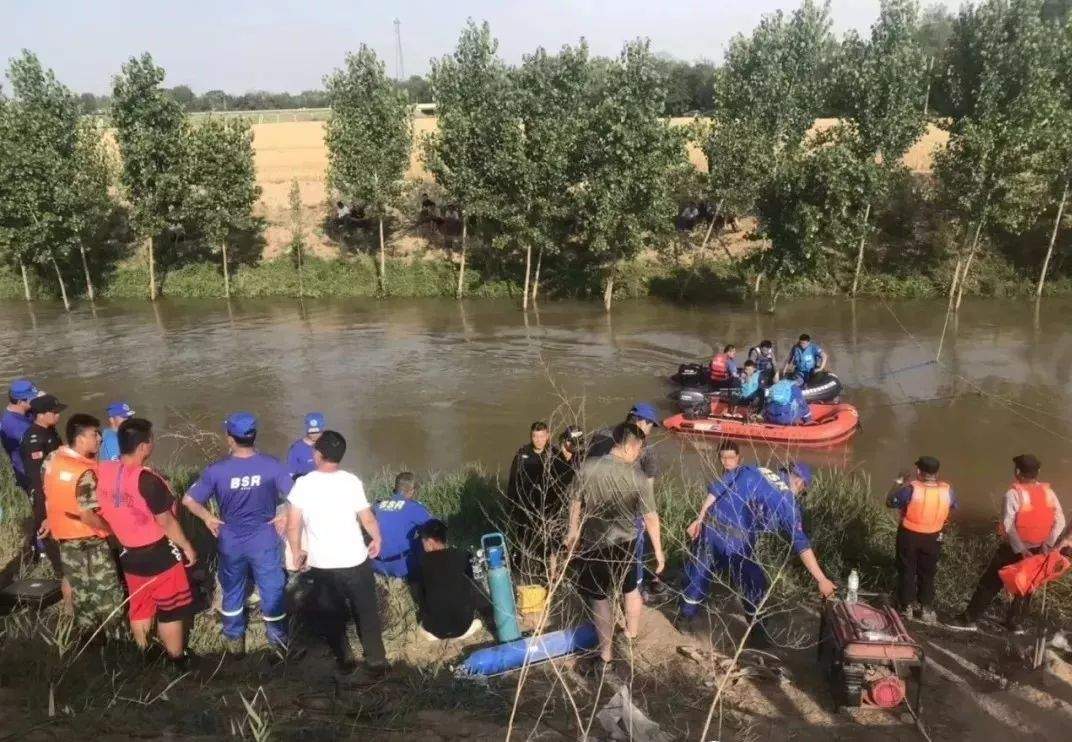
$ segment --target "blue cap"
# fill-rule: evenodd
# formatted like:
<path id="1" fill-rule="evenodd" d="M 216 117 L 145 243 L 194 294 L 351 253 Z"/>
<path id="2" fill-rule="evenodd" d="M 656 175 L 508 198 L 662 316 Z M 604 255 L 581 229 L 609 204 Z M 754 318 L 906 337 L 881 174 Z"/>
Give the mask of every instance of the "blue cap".
<path id="1" fill-rule="evenodd" d="M 654 406 L 648 403 L 637 403 L 631 408 L 630 413 L 639 419 L 647 421 L 658 427 L 659 425 L 659 416 Z"/>
<path id="2" fill-rule="evenodd" d="M 29 379 L 17 379 L 11 383 L 9 390 L 9 396 L 17 401 L 28 401 L 37 397 L 40 393 L 36 386 Z"/>
<path id="3" fill-rule="evenodd" d="M 126 419 L 133 417 L 136 414 L 134 409 L 126 402 L 114 402 L 107 406 L 106 413 L 108 418 L 116 417 Z"/>
<path id="4" fill-rule="evenodd" d="M 783 467 L 782 471 L 788 474 L 793 474 L 797 476 L 804 482 L 805 488 L 810 487 L 813 479 L 813 472 L 810 466 L 802 462 L 790 462 L 787 466 Z"/>
<path id="5" fill-rule="evenodd" d="M 326 426 L 325 416 L 319 412 L 311 412 L 306 415 L 304 420 L 307 433 L 319 433 L 323 432 Z"/>
<path id="6" fill-rule="evenodd" d="M 228 435 L 240 438 L 246 438 L 256 434 L 257 422 L 256 418 L 252 413 L 246 412 L 237 412 L 230 415 L 225 422 L 225 428 Z"/>

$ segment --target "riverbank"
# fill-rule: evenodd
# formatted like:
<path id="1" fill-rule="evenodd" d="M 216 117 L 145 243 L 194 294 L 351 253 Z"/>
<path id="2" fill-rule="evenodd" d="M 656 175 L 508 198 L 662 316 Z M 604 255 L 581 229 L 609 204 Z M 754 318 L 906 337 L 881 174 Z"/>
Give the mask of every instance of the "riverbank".
<path id="1" fill-rule="evenodd" d="M 337 738 L 339 731 L 382 739 L 504 739 L 510 725 L 523 739 L 572 740 L 615 689 L 595 687 L 571 671 L 569 661 L 481 684 L 454 680 L 449 667 L 473 647 L 492 641 L 485 633 L 468 642 L 433 644 L 420 639 L 404 588 L 380 591 L 388 648 L 396 668 L 390 679 L 370 689 L 348 690 L 331 682 L 329 657 L 315 642 L 304 656 L 281 664 L 265 651 L 260 621 L 252 621 L 247 657 L 223 655 L 215 614 L 200 614 L 190 644 L 202 658 L 200 673 L 173 681 L 158 663 L 144 667 L 127 647 L 86 645 L 70 632 L 66 621 L 54 607 L 37 617 L 22 612 L 0 618 L 0 710 L 20 739 L 107 735 L 189 738 L 230 734 L 253 738 Z M 912 739 L 916 733 L 909 719 L 874 710 L 848 716 L 835 711 L 814 662 L 815 599 L 810 581 L 793 558 L 781 571 L 786 545 L 773 538 L 764 543 L 761 562 L 777 579 L 769 616 L 785 663 L 779 673 L 757 670 L 729 684 L 717 718 L 725 739 L 791 731 L 795 739 L 824 739 L 835 733 L 844 740 Z M 1068 728 L 1070 695 L 1040 686 L 1051 674 L 1072 683 L 1066 664 L 1053 657 L 1046 677 L 1016 669 L 1023 664 L 999 636 L 959 634 L 916 624 L 911 628 L 938 666 L 929 672 L 925 719 L 936 740 L 1011 732 L 1006 738 L 1052 739 L 1048 731 Z M 732 595 L 718 594 L 713 602 L 715 630 L 710 635 L 682 634 L 672 625 L 676 600 L 648 612 L 632 666 L 634 699 L 671 738 L 696 738 L 721 675 L 703 663 L 714 658 L 716 668 L 730 659 L 740 622 Z M 839 580 L 852 568 L 860 570 L 864 590 L 886 591 L 892 586 L 894 524 L 865 477 L 824 469 L 807 497 L 808 528 L 826 571 Z M 429 478 L 421 487 L 421 500 L 447 521 L 455 544 L 473 546 L 480 533 L 499 526 L 501 483 L 477 468 Z M 944 614 L 961 607 L 991 549 L 993 538 L 953 533 L 946 543 L 939 579 L 939 608 Z M 664 519 L 671 585 L 685 547 L 680 536 L 694 512 L 697 487 L 659 487 L 658 504 Z M 0 556 L 6 563 L 18 541 L 16 520 L 27 512 L 25 496 L 13 489 L 6 466 L 0 478 Z M 1048 594 L 1049 621 L 1066 625 L 1072 610 L 1072 593 L 1060 582 Z M 564 588 L 553 594 L 552 626 L 577 621 L 577 600 Z M 179 492 L 192 480 L 192 469 L 170 472 Z M 191 528 L 203 556 L 212 554 L 203 530 Z M 370 484 L 370 496 L 385 495 L 388 482 L 379 476 Z"/>
<path id="2" fill-rule="evenodd" d="M 300 278 L 294 262 L 285 258 L 231 267 L 231 293 L 233 298 L 360 298 L 381 296 L 376 259 L 366 254 L 337 259 L 307 258 Z M 747 265 L 713 257 L 676 262 L 650 256 L 623 264 L 616 279 L 615 299 L 650 297 L 694 303 L 740 300 L 749 296 L 756 277 Z M 457 266 L 438 251 L 387 260 L 387 296 L 403 298 L 454 297 L 457 286 Z M 946 296 L 949 272 L 938 267 L 933 273 L 876 273 L 863 275 L 858 293 L 861 298 L 908 299 L 937 298 Z M 1035 297 L 1035 279 L 999 257 L 990 255 L 979 260 L 964 290 L 967 296 L 1004 298 Z M 158 274 L 161 296 L 179 299 L 212 299 L 225 297 L 225 284 L 219 263 L 190 263 Z M 466 296 L 470 298 L 521 298 L 524 277 L 512 266 L 495 265 L 495 256 L 477 254 L 466 270 Z M 545 264 L 541 290 L 541 297 L 602 299 L 604 275 L 592 266 L 565 268 Z M 139 262 L 120 263 L 110 274 L 94 277 L 97 296 L 126 300 L 147 300 L 148 272 Z M 794 279 L 783 282 L 779 292 L 780 300 L 807 297 L 833 297 L 846 294 L 843 286 L 832 280 Z M 0 269 L 0 300 L 24 299 L 22 278 L 8 267 Z M 59 299 L 59 286 L 47 278 L 30 277 L 31 295 L 37 299 Z M 1045 296 L 1072 296 L 1072 277 L 1058 276 L 1046 282 Z M 69 273 L 67 291 L 74 298 L 86 297 L 81 274 Z M 765 287 L 759 299 L 767 300 Z"/>

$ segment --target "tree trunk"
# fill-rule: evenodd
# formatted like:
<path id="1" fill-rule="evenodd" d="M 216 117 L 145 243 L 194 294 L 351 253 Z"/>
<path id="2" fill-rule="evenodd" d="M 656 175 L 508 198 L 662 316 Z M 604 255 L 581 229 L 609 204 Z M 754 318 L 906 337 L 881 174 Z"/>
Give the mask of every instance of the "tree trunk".
<path id="1" fill-rule="evenodd" d="M 616 264 L 612 264 L 609 270 L 605 285 L 604 298 L 604 306 L 606 312 L 610 312 L 612 305 L 616 271 Z"/>
<path id="2" fill-rule="evenodd" d="M 715 223 L 721 211 L 724 200 L 720 200 L 717 205 L 701 245 L 701 250 L 705 248 L 712 234 Z"/>
<path id="3" fill-rule="evenodd" d="M 378 220 L 379 238 L 379 273 L 380 291 L 381 295 L 386 295 L 385 252 L 385 247 L 383 223 L 383 218 L 381 215 Z"/>
<path id="4" fill-rule="evenodd" d="M 225 290 L 225 296 L 228 300 L 231 296 L 230 289 L 229 272 L 227 248 L 226 241 L 221 242 L 221 249 Z"/>
<path id="5" fill-rule="evenodd" d="M 28 302 L 32 301 L 25 262 L 20 261 L 20 266 L 22 279 L 24 290 L 25 300 Z"/>
<path id="6" fill-rule="evenodd" d="M 761 271 L 757 273 L 755 280 L 753 292 L 754 296 L 758 297 L 762 280 L 765 274 Z"/>
<path id="7" fill-rule="evenodd" d="M 960 274 L 962 262 L 962 258 L 958 256 L 957 260 L 954 267 L 954 273 L 950 285 L 948 296 L 947 309 L 947 314 L 953 310 L 953 305 L 956 293 L 956 289 Z"/>
<path id="8" fill-rule="evenodd" d="M 965 281 L 969 273 L 973 261 L 976 254 L 982 228 L 985 221 L 985 213 L 979 220 L 972 244 L 959 279 L 957 291 L 957 297 L 953 308 L 954 312 L 958 311 L 962 301 Z"/>
<path id="9" fill-rule="evenodd" d="M 523 311 L 527 311 L 529 299 L 529 294 L 532 258 L 531 244 L 529 243 L 526 247 L 526 254 L 525 271 L 523 295 Z"/>
<path id="10" fill-rule="evenodd" d="M 81 243 L 79 246 L 86 284 L 87 295 L 91 303 L 95 300 L 95 292 L 90 273 L 85 248 Z"/>
<path id="11" fill-rule="evenodd" d="M 155 275 L 155 267 L 154 254 L 153 237 L 148 237 L 148 257 L 149 277 L 150 283 L 149 290 L 149 294 L 150 301 L 155 301 L 157 297 L 157 289 Z"/>
<path id="12" fill-rule="evenodd" d="M 462 220 L 461 254 L 456 295 L 456 299 L 462 299 L 464 288 L 465 268 L 467 241 L 467 218 L 463 213 Z"/>
<path id="13" fill-rule="evenodd" d="M 770 304 L 769 311 L 770 314 L 775 314 L 777 301 L 781 292 L 781 287 L 777 288 L 772 288 Z"/>
<path id="14" fill-rule="evenodd" d="M 931 76 L 934 60 L 934 56 L 929 56 L 926 76 L 927 78 L 926 90 L 924 98 L 922 117 L 924 118 L 928 115 L 929 105 L 929 101 L 931 90 Z"/>
<path id="15" fill-rule="evenodd" d="M 296 245 L 297 259 L 298 280 L 299 286 L 299 299 L 303 299 L 304 295 L 303 278 L 303 250 L 300 243 Z"/>
<path id="16" fill-rule="evenodd" d="M 543 246 L 541 246 L 538 253 L 537 261 L 532 285 L 531 298 L 533 304 L 535 305 L 537 298 L 540 282 L 540 277 L 542 265 L 542 259 L 544 250 Z"/>
<path id="17" fill-rule="evenodd" d="M 867 203 L 862 221 L 862 230 L 859 243 L 854 275 L 851 291 L 851 296 L 856 298 L 864 258 L 867 229 L 871 205 Z"/>
<path id="18" fill-rule="evenodd" d="M 51 260 L 58 280 L 61 292 L 61 295 L 64 305 L 66 311 L 70 312 L 70 304 L 65 285 L 58 263 L 53 256 Z"/>
<path id="19" fill-rule="evenodd" d="M 1047 251 L 1045 255 L 1041 270 L 1036 292 L 1037 297 L 1041 297 L 1043 292 L 1044 284 L 1054 249 L 1069 191 L 1069 182 L 1066 181 L 1063 190 Z"/>

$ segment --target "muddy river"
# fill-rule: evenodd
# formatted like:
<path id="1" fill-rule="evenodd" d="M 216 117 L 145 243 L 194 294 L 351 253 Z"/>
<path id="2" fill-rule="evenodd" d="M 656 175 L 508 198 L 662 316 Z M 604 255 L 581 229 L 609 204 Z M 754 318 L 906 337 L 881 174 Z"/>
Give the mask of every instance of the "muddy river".
<path id="1" fill-rule="evenodd" d="M 621 302 L 608 317 L 597 303 L 554 302 L 524 315 L 509 301 L 374 300 L 297 302 L 244 300 L 230 303 L 206 301 L 81 305 L 69 315 L 53 304 L 0 303 L 0 379 L 26 375 L 76 409 L 101 415 L 108 401 L 125 398 L 169 435 L 162 440 L 158 462 L 200 463 L 216 443 L 196 431 L 219 432 L 226 413 L 245 408 L 261 417 L 260 447 L 279 456 L 300 432 L 303 414 L 318 409 L 352 444 L 347 464 L 366 476 L 407 466 L 423 474 L 477 462 L 492 470 L 505 469 L 534 419 L 547 419 L 556 430 L 573 421 L 592 429 L 618 420 L 634 401 L 649 400 L 671 414 L 667 377 L 681 360 L 698 360 L 726 341 L 746 347 L 768 337 L 783 355 L 801 331 L 808 331 L 826 350 L 846 387 L 843 399 L 859 407 L 863 429 L 848 446 L 801 456 L 815 463 L 858 468 L 872 475 L 876 493 L 922 452 L 939 457 L 971 520 L 991 519 L 1011 475 L 1010 456 L 1035 451 L 1066 505 L 1072 505 L 1072 301 L 1050 300 L 1037 309 L 1032 301 L 967 300 L 957 320 L 946 327 L 940 363 L 933 363 L 943 331 L 945 303 L 806 300 L 782 303 L 777 315 L 758 313 L 749 305 L 680 306 L 656 301 Z M 653 441 L 669 475 L 697 481 L 709 469 L 711 455 L 661 433 Z M 786 451 L 754 450 L 748 454 L 764 460 L 785 458 Z"/>

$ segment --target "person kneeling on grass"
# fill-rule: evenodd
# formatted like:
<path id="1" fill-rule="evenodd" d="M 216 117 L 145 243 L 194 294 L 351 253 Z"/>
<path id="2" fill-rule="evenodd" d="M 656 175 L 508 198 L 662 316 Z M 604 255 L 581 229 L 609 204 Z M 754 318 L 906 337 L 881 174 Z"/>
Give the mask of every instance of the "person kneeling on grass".
<path id="1" fill-rule="evenodd" d="M 474 584 L 469 553 L 447 545 L 447 527 L 441 520 L 431 519 L 421 525 L 419 531 L 423 551 L 418 558 L 419 578 L 415 585 L 422 634 L 430 640 L 466 638 L 477 632 L 483 625 L 479 616 L 490 614 L 490 603 Z"/>

